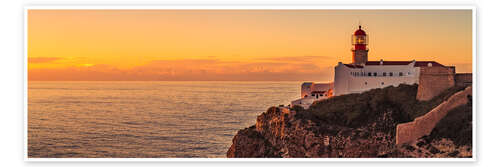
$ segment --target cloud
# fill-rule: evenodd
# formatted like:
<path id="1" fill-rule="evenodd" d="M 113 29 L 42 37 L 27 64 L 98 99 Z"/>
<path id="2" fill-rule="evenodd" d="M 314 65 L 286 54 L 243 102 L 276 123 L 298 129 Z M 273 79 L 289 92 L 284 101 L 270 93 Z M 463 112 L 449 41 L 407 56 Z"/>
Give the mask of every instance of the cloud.
<path id="1" fill-rule="evenodd" d="M 212 80 L 225 81 L 298 81 L 331 80 L 333 68 L 329 67 L 323 67 L 316 64 L 298 59 L 294 61 L 284 62 L 286 61 L 258 60 L 260 62 L 226 61 L 215 59 L 180 59 L 178 60 L 155 60 L 143 65 L 128 69 L 119 69 L 109 65 L 100 64 L 96 64 L 92 66 L 77 66 L 69 68 L 55 69 L 30 69 L 28 75 L 29 80 L 161 80 L 184 81 L 210 81 Z"/>
<path id="2" fill-rule="evenodd" d="M 63 58 L 55 57 L 31 57 L 33 58 L 28 58 L 28 63 L 48 63 L 56 61 L 61 59 Z"/>
<path id="3" fill-rule="evenodd" d="M 316 62 L 324 60 L 328 60 L 332 59 L 332 57 L 324 56 L 313 56 L 307 55 L 305 56 L 288 56 L 278 57 L 264 58 L 260 60 L 275 61 L 293 62 Z"/>

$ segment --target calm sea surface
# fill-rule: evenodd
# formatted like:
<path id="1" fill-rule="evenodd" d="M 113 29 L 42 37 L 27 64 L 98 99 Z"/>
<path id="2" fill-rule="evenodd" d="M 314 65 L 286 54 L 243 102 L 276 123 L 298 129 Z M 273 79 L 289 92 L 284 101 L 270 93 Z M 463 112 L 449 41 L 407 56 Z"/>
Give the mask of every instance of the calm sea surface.
<path id="1" fill-rule="evenodd" d="M 232 138 L 238 130 L 255 124 L 256 116 L 265 111 L 268 107 L 283 104 L 287 105 L 292 100 L 299 98 L 300 94 L 300 82 L 43 82 L 29 81 L 28 86 L 28 157 L 224 157 L 232 142 Z"/>

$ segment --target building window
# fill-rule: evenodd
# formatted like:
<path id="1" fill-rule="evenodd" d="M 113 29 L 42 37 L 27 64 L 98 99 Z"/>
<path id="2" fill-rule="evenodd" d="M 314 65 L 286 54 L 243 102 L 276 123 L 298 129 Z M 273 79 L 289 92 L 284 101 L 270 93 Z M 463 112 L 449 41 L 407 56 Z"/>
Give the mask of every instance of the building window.
<path id="1" fill-rule="evenodd" d="M 383 76 L 386 76 L 386 72 L 383 72 Z"/>
<path id="2" fill-rule="evenodd" d="M 384 85 L 384 82 L 381 82 L 381 85 Z"/>
<path id="3" fill-rule="evenodd" d="M 391 72 L 390 71 L 389 76 L 393 76 L 393 72 Z"/>
<path id="4" fill-rule="evenodd" d="M 375 76 L 377 76 L 377 73 L 375 72 L 372 74 Z"/>
<path id="5" fill-rule="evenodd" d="M 367 85 L 367 82 L 365 82 L 365 85 Z"/>
<path id="6" fill-rule="evenodd" d="M 410 75 L 410 72 L 408 72 L 408 75 Z"/>
<path id="7" fill-rule="evenodd" d="M 371 72 L 368 72 L 368 76 L 371 76 Z"/>
<path id="8" fill-rule="evenodd" d="M 403 72 L 399 72 L 399 76 L 403 76 Z"/>

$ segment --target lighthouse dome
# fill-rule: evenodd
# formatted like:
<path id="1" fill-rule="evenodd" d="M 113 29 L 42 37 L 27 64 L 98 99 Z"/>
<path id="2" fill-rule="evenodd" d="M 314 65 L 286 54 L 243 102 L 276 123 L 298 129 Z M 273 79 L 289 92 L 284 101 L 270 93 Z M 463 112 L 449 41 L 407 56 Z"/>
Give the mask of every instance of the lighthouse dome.
<path id="1" fill-rule="evenodd" d="M 354 35 L 366 35 L 365 30 L 364 32 L 361 28 L 361 26 L 359 26 L 359 29 L 355 31 Z"/>

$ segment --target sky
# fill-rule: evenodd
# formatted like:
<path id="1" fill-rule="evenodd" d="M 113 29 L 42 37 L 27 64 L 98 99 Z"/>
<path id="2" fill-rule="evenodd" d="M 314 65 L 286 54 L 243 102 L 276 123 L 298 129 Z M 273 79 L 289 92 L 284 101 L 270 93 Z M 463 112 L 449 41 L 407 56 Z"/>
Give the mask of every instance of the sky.
<path id="1" fill-rule="evenodd" d="M 411 60 L 424 61 L 432 60 L 448 66 L 456 66 L 456 72 L 472 72 L 473 41 L 472 30 L 472 10 L 466 10 L 38 10 L 30 9 L 28 13 L 27 33 L 28 37 L 28 80 L 69 81 L 101 81 L 105 80 L 128 81 L 318 81 L 333 81 L 333 68 L 338 62 L 351 63 L 351 36 L 360 24 L 369 36 L 368 59 L 373 62 L 382 59 L 386 61 L 407 61 Z"/>

